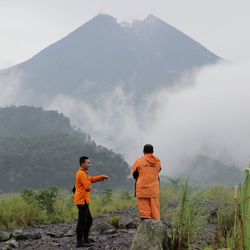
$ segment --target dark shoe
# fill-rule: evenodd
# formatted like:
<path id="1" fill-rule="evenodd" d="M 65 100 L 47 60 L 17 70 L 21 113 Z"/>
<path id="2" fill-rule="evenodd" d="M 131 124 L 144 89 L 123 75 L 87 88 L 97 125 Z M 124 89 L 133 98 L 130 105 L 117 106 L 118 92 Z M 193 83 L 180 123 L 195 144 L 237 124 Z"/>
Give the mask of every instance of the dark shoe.
<path id="1" fill-rule="evenodd" d="M 88 241 L 84 241 L 84 247 L 88 247 L 93 246 L 93 243 L 91 243 Z"/>
<path id="2" fill-rule="evenodd" d="M 140 217 L 141 221 L 151 220 L 150 219 L 152 218 L 147 218 L 141 217 L 141 219 Z"/>
<path id="3" fill-rule="evenodd" d="M 84 247 L 85 246 L 84 241 L 80 240 L 77 240 L 76 244 L 76 248 Z"/>
<path id="4" fill-rule="evenodd" d="M 88 239 L 84 239 L 84 242 L 89 243 L 94 243 L 95 241 L 95 240 L 91 238 L 86 238 Z"/>

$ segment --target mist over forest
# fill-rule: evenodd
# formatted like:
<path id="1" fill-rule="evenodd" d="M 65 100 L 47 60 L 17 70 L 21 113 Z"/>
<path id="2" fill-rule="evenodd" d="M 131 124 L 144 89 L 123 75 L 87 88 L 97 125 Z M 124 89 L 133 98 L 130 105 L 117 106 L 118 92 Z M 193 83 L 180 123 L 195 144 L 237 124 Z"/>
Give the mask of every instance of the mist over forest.
<path id="1" fill-rule="evenodd" d="M 250 106 L 248 62 L 226 62 L 193 39 L 153 15 L 149 15 L 145 20 L 128 23 L 119 23 L 111 16 L 102 14 L 97 16 L 65 37 L 46 48 L 30 59 L 13 67 L 0 71 L 0 154 L 1 179 L 1 191 L 14 191 L 26 186 L 37 188 L 53 184 L 68 188 L 74 181 L 74 175 L 78 165 L 78 157 L 85 153 L 93 159 L 93 174 L 103 171 L 114 176 L 112 185 L 130 187 L 129 167 L 136 158 L 140 157 L 143 143 L 152 143 L 155 147 L 155 154 L 162 159 L 162 174 L 175 178 L 187 175 L 198 183 L 208 184 L 212 183 L 237 184 L 241 177 L 241 168 L 247 167 L 249 160 L 249 151 L 250 120 L 245 111 Z M 118 176 L 123 176 L 121 183 Z"/>
<path id="2" fill-rule="evenodd" d="M 53 186 L 58 186 L 65 190 L 71 191 L 72 186 L 75 182 L 75 174 L 79 167 L 79 157 L 86 154 L 91 160 L 94 167 L 90 169 L 90 175 L 108 174 L 112 180 L 107 184 L 102 185 L 102 189 L 109 186 L 117 188 L 131 189 L 131 182 L 128 178 L 129 174 L 129 166 L 120 155 L 102 146 L 98 146 L 88 135 L 71 127 L 69 119 L 55 111 L 45 111 L 40 108 L 23 106 L 19 107 L 0 108 L 0 120 L 2 121 L 0 127 L 0 164 L 1 168 L 0 185 L 0 193 L 9 192 L 16 192 L 26 188 L 32 188 L 36 189 Z M 101 188 L 97 183 L 94 188 Z"/>

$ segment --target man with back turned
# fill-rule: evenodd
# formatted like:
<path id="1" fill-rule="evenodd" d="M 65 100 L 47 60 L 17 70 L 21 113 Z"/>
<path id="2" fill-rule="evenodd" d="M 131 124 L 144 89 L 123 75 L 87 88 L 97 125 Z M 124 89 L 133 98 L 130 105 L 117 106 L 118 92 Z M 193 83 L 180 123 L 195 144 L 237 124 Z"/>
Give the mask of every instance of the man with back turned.
<path id="1" fill-rule="evenodd" d="M 160 159 L 153 155 L 154 150 L 152 144 L 146 144 L 143 149 L 144 156 L 136 160 L 132 168 L 132 172 L 133 176 L 136 180 L 136 196 L 138 201 L 138 205 L 140 212 L 140 217 L 143 221 L 143 219 L 149 219 L 160 220 L 160 203 L 159 199 L 160 195 L 159 178 L 159 173 L 161 170 L 161 164 Z"/>

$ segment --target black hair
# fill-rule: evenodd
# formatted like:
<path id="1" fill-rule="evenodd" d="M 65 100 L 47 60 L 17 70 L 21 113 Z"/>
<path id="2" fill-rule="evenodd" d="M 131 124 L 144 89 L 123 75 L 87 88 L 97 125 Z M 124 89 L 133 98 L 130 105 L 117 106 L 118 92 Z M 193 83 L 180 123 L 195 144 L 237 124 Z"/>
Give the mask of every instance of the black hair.
<path id="1" fill-rule="evenodd" d="M 145 146 L 144 144 L 143 153 L 145 154 L 149 154 L 154 152 L 153 147 L 151 144 L 146 144 Z"/>
<path id="2" fill-rule="evenodd" d="M 79 160 L 79 162 L 80 166 L 85 163 L 86 160 L 89 159 L 87 156 L 81 156 Z"/>

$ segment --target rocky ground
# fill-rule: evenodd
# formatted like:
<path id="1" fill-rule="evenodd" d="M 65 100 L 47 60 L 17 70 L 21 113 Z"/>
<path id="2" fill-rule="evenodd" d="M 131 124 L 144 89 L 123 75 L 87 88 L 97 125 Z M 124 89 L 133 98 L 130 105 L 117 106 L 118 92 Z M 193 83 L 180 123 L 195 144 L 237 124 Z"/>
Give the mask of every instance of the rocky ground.
<path id="1" fill-rule="evenodd" d="M 0 231 L 0 249 L 10 249 L 14 248 L 30 250 L 33 249 L 39 250 L 60 249 L 75 249 L 75 234 L 76 222 L 71 222 L 73 223 L 65 224 L 41 225 L 34 228 L 19 230 L 8 230 Z M 122 211 L 109 213 L 99 217 L 94 218 L 93 224 L 91 232 L 91 237 L 96 241 L 92 246 L 84 249 L 92 250 L 96 249 L 105 250 L 121 250 L 130 249 L 133 237 L 140 222 L 138 218 L 138 212 L 136 208 L 130 208 Z M 197 247 L 193 249 L 201 249 L 214 241 L 215 233 L 215 225 L 211 222 L 199 236 L 197 242 Z M 117 229 L 107 222 L 113 217 L 118 215 L 119 219 L 119 228 Z M 212 219 L 215 215 L 218 208 L 218 204 L 212 204 L 210 210 Z M 167 220 L 163 220 L 163 222 L 170 231 L 171 222 Z"/>
<path id="2" fill-rule="evenodd" d="M 11 245 L 19 249 L 25 249 L 29 250 L 34 249 L 38 250 L 61 249 L 75 249 L 75 234 L 76 222 L 71 222 L 73 223 L 65 224 L 43 225 L 36 228 L 33 228 L 21 230 L 5 230 L 0 233 L 0 239 L 4 240 L 4 234 L 6 240 L 11 236 L 12 240 L 5 241 L 0 241 L 0 249 L 11 249 Z M 96 249 L 111 250 L 120 249 L 122 250 L 129 249 L 131 245 L 133 236 L 139 223 L 137 210 L 135 208 L 131 208 L 118 212 L 107 213 L 106 215 L 94 218 L 92 229 L 91 236 L 95 241 L 94 245 L 86 249 L 91 250 Z M 114 216 L 119 216 L 120 220 L 119 229 L 117 229 L 108 223 L 109 219 Z"/>

